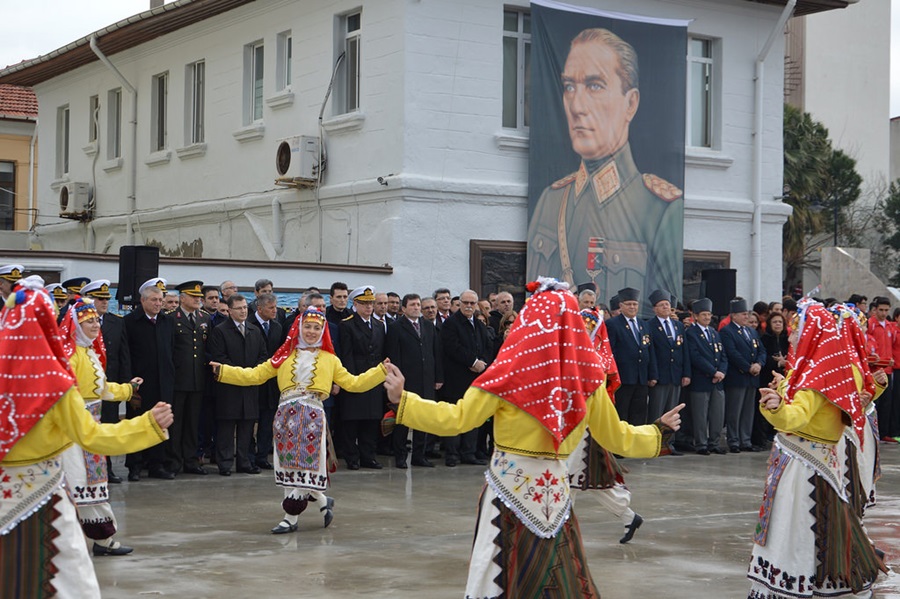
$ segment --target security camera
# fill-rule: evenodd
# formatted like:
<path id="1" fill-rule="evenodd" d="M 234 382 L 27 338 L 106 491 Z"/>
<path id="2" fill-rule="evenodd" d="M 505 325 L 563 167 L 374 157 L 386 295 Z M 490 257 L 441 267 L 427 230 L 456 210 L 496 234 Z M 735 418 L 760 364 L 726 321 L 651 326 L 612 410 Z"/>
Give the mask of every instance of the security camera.
<path id="1" fill-rule="evenodd" d="M 383 176 L 379 176 L 378 178 L 377 176 L 377 182 L 382 185 L 384 186 L 388 186 L 388 183 Z"/>

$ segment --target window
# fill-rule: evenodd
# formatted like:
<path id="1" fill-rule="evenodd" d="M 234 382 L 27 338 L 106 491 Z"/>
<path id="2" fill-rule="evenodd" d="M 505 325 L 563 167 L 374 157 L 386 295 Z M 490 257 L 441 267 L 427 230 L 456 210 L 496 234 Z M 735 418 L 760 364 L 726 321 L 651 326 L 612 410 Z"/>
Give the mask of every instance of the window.
<path id="1" fill-rule="evenodd" d="M 341 66 L 343 73 L 340 83 L 337 105 L 338 111 L 343 113 L 357 111 L 360 106 L 360 78 L 361 56 L 361 12 L 354 12 L 340 18 L 341 42 L 338 50 L 344 54 L 344 59 Z"/>
<path id="2" fill-rule="evenodd" d="M 0 161 L 0 230 L 14 230 L 15 226 L 15 162 Z"/>
<path id="3" fill-rule="evenodd" d="M 70 120 L 70 115 L 69 106 L 67 105 L 57 109 L 57 133 L 56 137 L 57 145 L 56 166 L 55 173 L 57 178 L 64 178 L 69 172 L 69 146 L 70 138 L 69 134 Z"/>
<path id="4" fill-rule="evenodd" d="M 151 120 L 151 149 L 153 152 L 167 149 L 167 106 L 168 84 L 168 73 L 163 73 L 152 77 Z"/>
<path id="5" fill-rule="evenodd" d="M 264 69 L 264 47 L 261 41 L 245 46 L 245 97 L 244 124 L 250 124 L 263 118 Z"/>
<path id="6" fill-rule="evenodd" d="M 530 105 L 529 90 L 526 84 L 530 70 L 531 32 L 531 21 L 529 12 L 514 10 L 505 10 L 503 22 L 503 63 L 502 96 L 502 126 L 507 128 L 526 129 L 529 125 L 529 109 Z"/>
<path id="7" fill-rule="evenodd" d="M 205 61 L 199 61 L 186 66 L 186 98 L 187 108 L 185 112 L 187 120 L 186 125 L 187 132 L 186 139 L 187 145 L 203 143 L 205 139 L 204 123 L 205 113 L 204 105 L 205 101 Z"/>
<path id="8" fill-rule="evenodd" d="M 122 113 L 122 90 L 120 88 L 108 91 L 107 112 L 108 123 L 107 126 L 107 159 L 113 159 L 121 157 L 121 135 Z"/>
<path id="9" fill-rule="evenodd" d="M 88 140 L 90 144 L 98 141 L 99 133 L 99 95 L 90 96 L 89 103 L 89 138 Z"/>
<path id="10" fill-rule="evenodd" d="M 292 79 L 292 38 L 290 30 L 278 35 L 277 58 L 276 62 L 277 74 L 276 89 L 280 91 L 290 87 Z"/>
<path id="11" fill-rule="evenodd" d="M 714 144 L 713 131 L 713 109 L 714 75 L 713 40 L 691 37 L 688 42 L 689 50 L 688 55 L 687 114 L 688 122 L 686 128 L 688 137 L 687 145 L 693 147 L 712 148 Z"/>

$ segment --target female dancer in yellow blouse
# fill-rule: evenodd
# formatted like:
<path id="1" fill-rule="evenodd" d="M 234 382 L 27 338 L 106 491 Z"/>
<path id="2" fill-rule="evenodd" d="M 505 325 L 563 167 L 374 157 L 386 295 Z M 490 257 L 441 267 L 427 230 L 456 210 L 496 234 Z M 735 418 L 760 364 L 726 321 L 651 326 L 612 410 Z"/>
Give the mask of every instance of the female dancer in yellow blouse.
<path id="1" fill-rule="evenodd" d="M 391 364 L 385 384 L 390 401 L 397 404 L 396 423 L 445 437 L 469 430 L 494 417 L 495 450 L 485 476 L 487 482 L 481 496 L 465 596 L 471 598 L 560 596 L 570 598 L 600 598 L 586 562 L 578 523 L 572 508 L 566 458 L 579 446 L 587 426 L 592 436 L 607 450 L 630 457 L 654 457 L 667 445 L 663 438 L 679 428 L 682 405 L 663 415 L 657 424 L 634 427 L 620 420 L 603 384 L 606 376 L 568 285 L 548 278 L 527 285 L 536 294 L 525 304 L 493 364 L 479 376 L 458 403 L 433 402 L 403 390 L 403 375 Z"/>
<path id="2" fill-rule="evenodd" d="M 101 401 L 128 401 L 142 381 L 138 376 L 128 384 L 120 384 L 107 381 L 105 373 L 105 350 L 101 334 L 99 315 L 90 299 L 79 299 L 64 315 L 60 328 L 64 349 L 86 407 L 96 422 L 100 422 Z M 63 455 L 63 465 L 66 475 L 69 493 L 75 504 L 84 535 L 93 540 L 93 555 L 126 555 L 134 550 L 112 539 L 117 530 L 117 523 L 109 502 L 107 469 L 105 456 L 95 454 L 84 450 L 77 446 L 72 446 Z"/>
<path id="3" fill-rule="evenodd" d="M 274 451 L 274 467 L 276 484 L 284 488 L 283 508 L 286 516 L 271 531 L 274 535 L 297 531 L 298 515 L 306 508 L 309 500 L 317 502 L 324 517 L 325 528 L 332 522 L 334 499 L 323 494 L 328 485 L 327 450 L 326 437 L 328 428 L 321 402 L 330 395 L 333 383 L 350 392 L 364 392 L 385 381 L 385 366 L 379 365 L 357 376 L 351 375 L 334 355 L 324 313 L 311 306 L 295 320 L 285 342 L 272 358 L 253 368 L 242 368 L 210 362 L 219 382 L 241 386 L 256 386 L 276 376 L 281 394 L 273 425 Z"/>
<path id="4" fill-rule="evenodd" d="M 862 526 L 862 514 L 867 498 L 860 472 L 855 442 L 848 442 L 847 426 L 863 449 L 874 440 L 865 434 L 866 415 L 861 393 L 877 395 L 871 374 L 861 372 L 846 340 L 847 328 L 839 327 L 834 316 L 819 303 L 807 300 L 799 304 L 798 318 L 792 325 L 787 377 L 777 382 L 777 389 L 761 388 L 760 411 L 777 431 L 769 461 L 769 469 L 748 574 L 751 584 L 749 599 L 868 598 L 879 571 L 886 568 Z"/>

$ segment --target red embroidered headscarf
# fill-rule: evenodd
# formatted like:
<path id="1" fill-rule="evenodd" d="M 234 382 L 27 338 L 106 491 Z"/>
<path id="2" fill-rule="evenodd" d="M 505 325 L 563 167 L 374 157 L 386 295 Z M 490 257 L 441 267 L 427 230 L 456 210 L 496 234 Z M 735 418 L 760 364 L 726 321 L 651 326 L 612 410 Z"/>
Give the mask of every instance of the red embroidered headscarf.
<path id="1" fill-rule="evenodd" d="M 811 300 L 801 300 L 798 305 L 799 340 L 795 351 L 790 354 L 788 367 L 793 371 L 787 382 L 785 402 L 790 403 L 798 390 L 810 389 L 820 393 L 849 416 L 860 440 L 864 438 L 865 415 L 855 382 L 851 364 L 854 360 L 840 336 L 836 319 L 822 304 Z"/>
<path id="2" fill-rule="evenodd" d="M 105 371 L 107 359 L 105 344 L 101 333 L 92 341 L 87 337 L 81 328 L 81 323 L 91 318 L 99 318 L 99 314 L 96 310 L 92 300 L 85 298 L 78 298 L 67 310 L 59 327 L 61 338 L 66 355 L 70 358 L 75 352 L 76 346 L 93 347 L 101 364 Z"/>
<path id="3" fill-rule="evenodd" d="M 538 420 L 552 437 L 556 449 L 586 416 L 586 399 L 599 388 L 605 377 L 600 358 L 587 332 L 575 298 L 568 290 L 568 285 L 552 279 L 542 278 L 528 285 L 528 290 L 535 293 L 526 304 L 515 321 L 495 361 L 473 382 L 473 386 L 497 396 L 523 410 Z"/>
<path id="4" fill-rule="evenodd" d="M 606 386 L 612 400 L 616 389 L 621 386 L 621 382 L 605 324 L 602 311 L 595 307 L 582 310 L 581 314 L 588 332 L 600 357 L 602 367 L 607 374 Z"/>
<path id="5" fill-rule="evenodd" d="M 59 336 L 54 303 L 43 290 L 44 281 L 39 276 L 31 276 L 18 281 L 0 314 L 0 460 L 46 413 L 75 383 Z"/>
<path id="6" fill-rule="evenodd" d="M 309 307 L 295 319 L 283 344 L 275 353 L 271 359 L 273 367 L 278 368 L 298 346 L 302 349 L 313 348 L 318 348 L 333 354 L 334 350 L 330 335 L 328 323 L 323 312 L 314 307 Z M 300 329 L 303 322 L 313 320 L 322 323 L 322 334 L 316 344 L 308 345 L 303 341 Z"/>

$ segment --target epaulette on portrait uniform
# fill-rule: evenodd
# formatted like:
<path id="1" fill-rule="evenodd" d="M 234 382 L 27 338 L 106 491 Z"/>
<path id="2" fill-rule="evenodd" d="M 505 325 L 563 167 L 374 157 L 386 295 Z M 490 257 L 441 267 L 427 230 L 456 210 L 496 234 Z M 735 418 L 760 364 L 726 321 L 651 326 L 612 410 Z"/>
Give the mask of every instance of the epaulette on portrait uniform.
<path id="1" fill-rule="evenodd" d="M 651 174 L 643 174 L 642 178 L 644 183 L 648 190 L 661 199 L 667 202 L 671 202 L 681 198 L 683 193 L 681 189 L 658 176 Z"/>
<path id="2" fill-rule="evenodd" d="M 551 189 L 560 189 L 570 184 L 575 181 L 578 173 L 576 171 L 558 180 L 550 185 Z"/>

